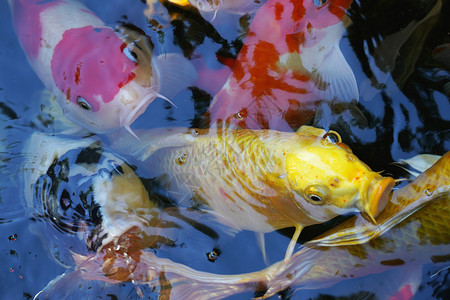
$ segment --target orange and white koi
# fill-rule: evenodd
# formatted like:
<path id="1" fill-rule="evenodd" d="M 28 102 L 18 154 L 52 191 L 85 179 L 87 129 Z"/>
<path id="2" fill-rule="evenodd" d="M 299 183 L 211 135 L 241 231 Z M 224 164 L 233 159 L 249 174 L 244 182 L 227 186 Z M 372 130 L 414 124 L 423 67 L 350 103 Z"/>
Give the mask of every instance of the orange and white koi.
<path id="1" fill-rule="evenodd" d="M 211 125 L 221 120 L 245 128 L 255 129 L 266 128 L 281 130 L 296 128 L 308 121 L 313 115 L 316 108 L 322 101 L 333 102 L 351 102 L 359 99 L 359 95 L 356 80 L 352 70 L 340 50 L 339 43 L 350 20 L 345 13 L 353 0 L 269 0 L 257 11 L 252 21 L 243 46 L 239 53 L 232 73 L 223 88 L 214 98 L 210 108 Z"/>

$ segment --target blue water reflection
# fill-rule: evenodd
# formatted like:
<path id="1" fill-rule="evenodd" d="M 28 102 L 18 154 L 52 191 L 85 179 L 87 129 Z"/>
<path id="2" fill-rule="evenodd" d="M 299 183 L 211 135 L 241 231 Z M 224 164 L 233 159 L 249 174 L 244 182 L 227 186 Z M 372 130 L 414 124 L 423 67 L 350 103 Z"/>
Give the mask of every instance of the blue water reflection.
<path id="1" fill-rule="evenodd" d="M 401 176 L 401 172 L 392 167 L 391 162 L 425 153 L 441 155 L 450 149 L 450 71 L 444 64 L 434 60 L 430 54 L 435 47 L 449 42 L 447 33 L 450 3 L 443 1 L 441 12 L 416 26 L 395 52 L 400 54 L 392 65 L 374 63 L 374 48 L 386 38 L 405 27 L 414 20 L 421 20 L 434 5 L 435 1 L 407 1 L 384 8 L 373 1 L 360 0 L 354 3 L 350 14 L 355 23 L 341 42 L 341 48 L 357 79 L 361 97 L 358 107 L 367 119 L 366 127 L 354 123 L 346 112 L 325 113 L 314 124 L 333 128 L 341 133 L 344 140 L 360 158 L 375 170 L 384 170 L 395 176 Z M 70 269 L 70 251 L 87 251 L 82 241 L 61 233 L 43 219 L 36 218 L 34 211 L 26 206 L 21 185 L 26 172 L 23 167 L 22 147 L 33 131 L 52 133 L 59 130 L 51 118 L 36 104 L 42 102 L 44 86 L 30 67 L 14 32 L 7 1 L 0 1 L 0 255 L 0 299 L 31 299 L 52 280 Z M 186 16 L 172 22 L 166 8 L 156 3 L 157 13 L 152 20 L 162 26 L 158 30 L 154 22 L 149 25 L 143 13 L 145 1 L 86 1 L 85 4 L 109 25 L 113 26 L 122 21 L 130 22 L 144 30 L 153 39 L 156 53 L 175 52 L 201 57 L 212 70 L 224 67 L 218 61 L 216 52 L 236 55 L 243 28 L 239 24 L 240 16 L 222 13 L 208 26 L 210 20 L 203 20 L 198 16 L 193 20 Z M 251 232 L 243 231 L 228 240 L 221 241 L 221 258 L 212 264 L 206 260 L 204 250 L 213 247 L 203 240 L 186 242 L 198 243 L 198 248 L 162 248 L 157 255 L 209 272 L 227 274 L 255 271 L 265 266 L 255 235 Z M 133 124 L 133 128 L 183 127 L 200 127 L 208 123 L 203 118 L 212 97 L 211 92 L 193 88 L 182 92 L 175 97 L 176 108 L 161 99 L 154 101 L 146 112 Z M 387 293 L 393 294 L 400 287 L 394 283 L 396 278 L 404 276 L 405 269 L 401 269 L 342 282 L 332 287 L 321 290 L 286 291 L 280 296 L 291 299 L 381 299 L 387 295 L 379 292 L 380 286 L 386 287 Z M 142 292 L 149 300 L 157 297 L 149 287 L 142 286 L 138 289 L 131 283 L 108 285 L 102 282 L 77 281 L 80 287 L 67 296 L 73 299 L 90 298 L 109 299 L 136 299 Z M 442 265 L 426 265 L 414 270 L 414 279 L 420 286 L 413 299 L 444 299 L 450 288 L 448 268 L 442 270 Z M 288 230 L 266 234 L 267 255 L 270 262 L 281 261 L 292 233 Z M 178 30 L 191 26 L 183 41 Z M 247 293 L 232 299 L 248 299 L 254 295 Z M 409 15 L 405 11 L 408 4 L 416 14 Z M 390 10 L 386 22 L 382 16 L 386 9 Z M 389 72 L 380 72 L 384 68 L 391 68 Z M 224 40 L 231 46 L 224 48 Z M 374 77 L 381 85 L 374 85 Z"/>

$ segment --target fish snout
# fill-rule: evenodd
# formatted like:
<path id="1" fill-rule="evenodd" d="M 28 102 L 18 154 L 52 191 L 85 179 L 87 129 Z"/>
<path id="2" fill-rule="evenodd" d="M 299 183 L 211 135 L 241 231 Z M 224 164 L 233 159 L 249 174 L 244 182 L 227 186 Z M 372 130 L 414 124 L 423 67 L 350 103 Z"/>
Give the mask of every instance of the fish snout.
<path id="1" fill-rule="evenodd" d="M 389 199 L 390 193 L 395 185 L 395 180 L 390 177 L 379 177 L 373 179 L 368 187 L 366 197 L 361 200 L 359 208 L 362 214 L 366 219 L 374 224 L 376 224 L 375 218 L 385 207 Z"/>

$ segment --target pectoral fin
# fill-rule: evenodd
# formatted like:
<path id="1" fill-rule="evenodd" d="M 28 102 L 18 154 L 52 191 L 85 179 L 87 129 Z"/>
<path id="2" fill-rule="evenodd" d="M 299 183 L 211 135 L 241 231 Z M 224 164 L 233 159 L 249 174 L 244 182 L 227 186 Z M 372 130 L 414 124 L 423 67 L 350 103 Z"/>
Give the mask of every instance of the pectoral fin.
<path id="1" fill-rule="evenodd" d="M 294 251 L 295 246 L 302 230 L 303 228 L 303 226 L 299 225 L 297 225 L 295 229 L 294 235 L 293 235 L 286 251 L 284 261 L 287 261 L 291 258 Z"/>
<path id="2" fill-rule="evenodd" d="M 159 94 L 165 97 L 165 100 L 170 99 L 170 100 L 177 94 L 188 87 L 194 84 L 197 80 L 197 73 L 191 62 L 180 54 L 173 53 L 169 54 L 158 55 L 154 60 L 154 64 L 159 73 L 159 77 L 160 89 Z"/>
<path id="3" fill-rule="evenodd" d="M 313 72 L 311 79 L 315 85 L 319 90 L 319 95 L 321 99 L 336 102 L 350 102 L 359 100 L 359 93 L 356 79 L 353 72 L 342 53 L 338 45 L 335 45 L 318 69 Z"/>
<path id="4" fill-rule="evenodd" d="M 402 160 L 397 163 L 393 163 L 399 166 L 408 172 L 412 175 L 416 177 L 421 173 L 428 169 L 429 168 L 441 158 L 442 157 L 438 155 L 426 154 L 422 154 L 413 157 L 409 159 Z M 412 170 L 409 168 L 414 168 L 412 169 L 419 171 L 417 172 Z"/>
<path id="5" fill-rule="evenodd" d="M 351 226 L 347 226 L 342 229 L 318 239 L 310 241 L 306 244 L 313 246 L 337 246 L 361 244 L 373 239 L 385 233 L 393 227 L 397 225 L 431 201 L 438 201 L 440 198 L 449 196 L 450 187 L 446 186 L 438 188 L 428 195 L 424 191 L 424 196 L 416 200 L 405 206 L 392 204 L 389 210 L 393 212 L 390 216 L 382 213 L 377 219 L 377 225 L 372 224 L 359 216 L 355 223 L 351 218 L 348 223 Z M 395 192 L 390 202 L 396 202 L 397 197 L 406 197 L 404 192 L 402 196 L 402 189 Z"/>

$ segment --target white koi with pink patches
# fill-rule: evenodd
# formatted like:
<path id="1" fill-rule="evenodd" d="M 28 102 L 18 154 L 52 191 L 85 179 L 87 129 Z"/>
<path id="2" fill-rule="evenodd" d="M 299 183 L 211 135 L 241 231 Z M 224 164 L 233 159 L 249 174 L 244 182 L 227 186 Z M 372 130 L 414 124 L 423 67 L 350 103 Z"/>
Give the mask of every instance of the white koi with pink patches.
<path id="1" fill-rule="evenodd" d="M 65 114 L 70 120 L 95 133 L 106 133 L 123 127 L 131 132 L 130 126 L 155 98 L 159 97 L 169 100 L 160 94 L 162 77 L 170 81 L 171 90 L 173 95 L 196 80 L 195 71 L 190 63 L 183 57 L 177 54 L 167 54 L 153 59 L 153 45 L 149 37 L 137 29 L 123 25 L 116 30 L 109 27 L 91 11 L 77 1 L 63 0 L 42 1 L 34 0 L 9 0 L 17 35 L 26 53 L 31 66 L 43 83 L 57 98 Z"/>

